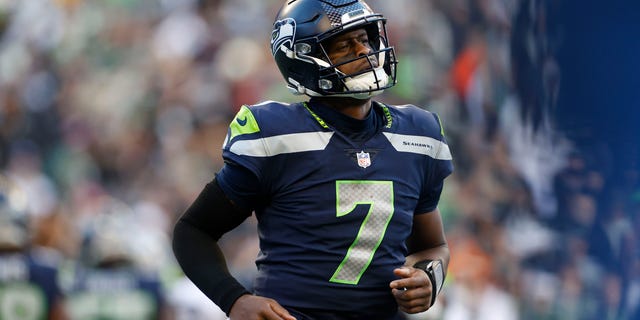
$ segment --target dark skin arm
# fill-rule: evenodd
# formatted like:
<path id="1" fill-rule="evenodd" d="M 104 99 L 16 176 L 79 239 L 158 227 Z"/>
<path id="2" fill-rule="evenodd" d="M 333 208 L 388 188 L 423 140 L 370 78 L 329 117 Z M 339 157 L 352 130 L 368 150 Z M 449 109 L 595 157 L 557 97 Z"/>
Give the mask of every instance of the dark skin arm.
<path id="1" fill-rule="evenodd" d="M 400 278 L 390 283 L 390 287 L 398 305 L 400 310 L 409 313 L 418 313 L 428 310 L 431 299 L 431 295 L 434 291 L 427 275 L 423 270 L 412 267 L 415 263 L 425 260 L 442 260 L 445 273 L 450 259 L 450 253 L 446 240 L 439 210 L 436 209 L 431 212 L 414 216 L 412 233 L 408 241 L 410 253 L 406 260 L 405 266 L 395 269 L 394 274 Z"/>

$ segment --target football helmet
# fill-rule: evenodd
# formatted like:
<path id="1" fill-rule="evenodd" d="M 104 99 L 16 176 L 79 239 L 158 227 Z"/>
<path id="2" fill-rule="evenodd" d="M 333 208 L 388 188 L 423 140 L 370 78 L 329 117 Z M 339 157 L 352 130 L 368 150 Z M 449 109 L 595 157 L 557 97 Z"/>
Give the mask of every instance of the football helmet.
<path id="1" fill-rule="evenodd" d="M 394 49 L 389 43 L 386 30 L 386 20 L 382 14 L 376 13 L 362 0 L 289 0 L 282 7 L 278 13 L 274 23 L 271 39 L 271 50 L 277 65 L 285 80 L 289 89 L 295 94 L 305 94 L 311 97 L 326 96 L 347 97 L 367 99 L 396 84 L 396 67 L 397 61 Z M 366 31 L 372 49 L 368 54 L 335 64 L 330 61 L 326 45 L 329 40 L 343 33 L 362 28 Z M 369 68 L 350 74 L 346 74 L 337 69 L 341 66 L 361 59 L 368 63 Z"/>
<path id="2" fill-rule="evenodd" d="M 20 188 L 8 177 L 0 175 L 0 250 L 20 250 L 26 246 L 29 242 L 29 234 L 28 225 L 29 219 L 27 209 L 28 203 L 26 193 Z"/>
<path id="3" fill-rule="evenodd" d="M 91 267 L 103 268 L 116 267 L 126 265 L 133 265 L 135 261 L 133 246 L 133 239 L 138 231 L 136 229 L 135 220 L 129 207 L 120 201 L 110 197 L 105 199 L 99 211 L 93 213 L 84 224 L 80 225 L 82 236 L 81 258 L 85 264 Z"/>

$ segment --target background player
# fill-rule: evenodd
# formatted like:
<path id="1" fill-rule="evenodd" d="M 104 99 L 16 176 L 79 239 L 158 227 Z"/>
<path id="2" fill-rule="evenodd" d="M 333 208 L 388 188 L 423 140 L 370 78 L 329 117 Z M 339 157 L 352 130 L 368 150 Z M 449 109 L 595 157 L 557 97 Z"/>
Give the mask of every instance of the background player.
<path id="1" fill-rule="evenodd" d="M 143 234 L 149 231 L 138 225 L 132 215 L 127 213 L 124 206 L 114 201 L 112 205 L 106 206 L 114 210 L 89 217 L 83 228 L 83 242 L 79 259 L 65 269 L 63 281 L 67 298 L 66 306 L 70 319 L 166 319 L 171 315 L 165 301 L 165 294 L 158 274 L 155 270 L 143 268 L 137 257 L 151 252 L 137 252 L 135 247 L 139 233 Z"/>
<path id="2" fill-rule="evenodd" d="M 27 196 L 7 177 L 0 175 L 0 318 L 9 320 L 18 319 L 27 320 L 50 319 L 65 319 L 62 305 L 63 297 L 57 281 L 60 257 L 49 250 L 30 248 L 29 217 L 27 213 Z"/>

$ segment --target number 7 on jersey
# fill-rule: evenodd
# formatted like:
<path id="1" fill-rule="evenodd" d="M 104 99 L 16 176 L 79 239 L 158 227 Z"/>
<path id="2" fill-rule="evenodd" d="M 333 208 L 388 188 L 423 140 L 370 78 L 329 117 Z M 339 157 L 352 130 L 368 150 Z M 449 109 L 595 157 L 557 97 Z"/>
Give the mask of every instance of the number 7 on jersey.
<path id="1" fill-rule="evenodd" d="M 336 184 L 336 205 L 337 219 L 354 211 L 358 205 L 369 205 L 369 209 L 363 221 L 353 242 L 347 251 L 345 257 L 335 271 L 330 280 L 332 282 L 356 285 L 370 264 L 378 247 L 382 241 L 394 211 L 393 181 L 378 181 L 338 180 Z"/>

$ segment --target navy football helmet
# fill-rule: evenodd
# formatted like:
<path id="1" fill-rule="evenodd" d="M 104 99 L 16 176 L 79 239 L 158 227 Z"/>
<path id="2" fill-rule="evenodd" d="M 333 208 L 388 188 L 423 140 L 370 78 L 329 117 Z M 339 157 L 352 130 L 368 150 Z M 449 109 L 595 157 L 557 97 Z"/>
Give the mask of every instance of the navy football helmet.
<path id="1" fill-rule="evenodd" d="M 397 61 L 394 48 L 389 45 L 385 24 L 386 20 L 381 14 L 373 12 L 364 1 L 356 0 L 289 0 L 280 10 L 275 20 L 271 40 L 271 50 L 278 67 L 283 75 L 289 89 L 295 94 L 305 94 L 311 97 L 325 96 L 348 97 L 363 99 L 369 98 L 396 84 L 396 67 Z M 343 33 L 361 28 L 366 31 L 372 50 L 367 54 L 335 65 L 330 61 L 326 47 L 327 40 Z M 352 74 L 345 74 L 337 68 L 343 65 L 364 58 L 371 68 Z M 374 57 L 378 64 L 372 63 Z"/>

